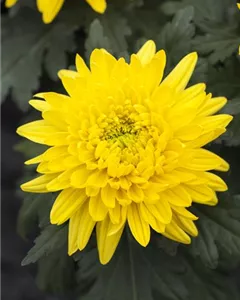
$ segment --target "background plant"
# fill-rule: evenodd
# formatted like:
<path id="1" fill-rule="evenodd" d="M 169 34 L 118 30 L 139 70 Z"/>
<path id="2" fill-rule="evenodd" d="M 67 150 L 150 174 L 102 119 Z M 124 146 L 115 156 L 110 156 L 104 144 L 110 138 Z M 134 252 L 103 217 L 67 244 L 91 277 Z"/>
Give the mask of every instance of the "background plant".
<path id="1" fill-rule="evenodd" d="M 34 119 L 36 113 L 29 109 L 28 102 L 36 91 L 51 90 L 61 92 L 62 88 L 57 76 L 57 71 L 62 68 L 73 68 L 75 53 L 82 55 L 87 61 L 92 50 L 97 47 L 104 47 L 117 57 L 124 56 L 127 60 L 130 53 L 135 52 L 144 41 L 152 38 L 156 43 L 158 49 L 165 49 L 168 57 L 167 72 L 186 54 L 192 51 L 198 51 L 200 58 L 192 82 L 207 82 L 208 91 L 217 96 L 227 96 L 229 101 L 223 112 L 234 114 L 234 119 L 225 135 L 209 146 L 225 158 L 238 149 L 240 142 L 240 56 L 238 56 L 238 47 L 240 43 L 240 13 L 234 0 L 185 0 L 181 1 L 137 0 L 109 0 L 107 12 L 103 15 L 97 15 L 82 1 L 77 0 L 67 1 L 55 21 L 49 25 L 44 25 L 35 7 L 35 1 L 23 0 L 2 16 L 2 99 L 11 98 L 25 113 L 26 120 Z M 18 232 L 27 239 L 33 231 L 40 231 L 33 247 L 23 261 L 23 265 L 38 262 L 38 273 L 36 279 L 40 288 L 56 294 L 70 294 L 79 299 L 128 300 L 168 299 L 172 300 L 198 299 L 215 300 L 239 299 L 240 292 L 237 277 L 240 260 L 240 214 L 238 174 L 238 166 L 232 165 L 232 170 L 224 178 L 229 186 L 229 192 L 221 196 L 219 206 L 211 208 L 194 205 L 193 209 L 201 217 L 197 223 L 200 233 L 190 246 L 179 245 L 156 234 L 152 238 L 151 244 L 145 250 L 134 241 L 126 230 L 118 250 L 111 263 L 102 267 L 98 262 L 94 236 L 85 252 L 78 252 L 73 258 L 67 256 L 67 225 L 58 227 L 49 224 L 49 211 L 56 195 L 22 195 L 23 201 L 18 220 Z M 15 146 L 27 158 L 35 156 L 42 150 L 41 146 L 25 141 Z M 24 182 L 36 173 L 28 166 L 19 182 Z"/>

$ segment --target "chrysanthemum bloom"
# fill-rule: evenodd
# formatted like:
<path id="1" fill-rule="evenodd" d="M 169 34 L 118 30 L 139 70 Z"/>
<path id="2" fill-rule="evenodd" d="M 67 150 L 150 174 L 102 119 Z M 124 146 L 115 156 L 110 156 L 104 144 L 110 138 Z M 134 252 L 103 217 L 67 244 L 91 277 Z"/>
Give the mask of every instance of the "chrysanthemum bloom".
<path id="1" fill-rule="evenodd" d="M 43 21 L 45 24 L 52 22 L 53 20 L 59 12 L 65 0 L 37 0 L 37 4 L 38 10 L 42 13 Z M 100 13 L 104 13 L 106 9 L 107 3 L 106 5 L 106 0 L 85 0 L 96 12 Z M 10 8 L 11 7 L 16 4 L 18 0 L 6 0 L 6 7 Z"/>
<path id="2" fill-rule="evenodd" d="M 161 50 L 155 54 L 155 45 L 153 41 L 148 41 L 137 54 L 133 54 L 129 65 L 123 58 L 117 59 L 103 49 L 97 49 L 92 52 L 90 59 L 90 71 L 80 56 L 76 57 L 77 72 L 64 70 L 58 73 L 69 96 L 49 92 L 36 95 L 44 100 L 30 100 L 30 104 L 42 113 L 43 120 L 34 121 L 18 128 L 17 133 L 37 143 L 48 145 L 49 149 L 41 155 L 26 162 L 26 164 L 39 163 L 37 171 L 43 175 L 22 185 L 24 191 L 36 193 L 44 193 L 61 191 L 52 207 L 50 219 L 52 224 L 61 224 L 69 220 L 69 255 L 86 246 L 96 224 L 97 242 L 100 260 L 103 265 L 110 260 L 121 237 L 124 228 L 127 222 L 135 239 L 144 247 L 148 245 L 150 238 L 150 229 L 176 241 L 187 244 L 191 242 L 190 236 L 197 236 L 198 232 L 193 221 L 198 218 L 186 209 L 195 202 L 207 205 L 217 205 L 216 191 L 226 191 L 227 187 L 223 180 L 209 170 L 227 171 L 230 167 L 222 158 L 201 147 L 220 136 L 233 117 L 225 114 L 212 115 L 225 105 L 226 99 L 222 97 L 213 98 L 205 92 L 205 84 L 201 83 L 186 88 L 197 61 L 197 53 L 192 53 L 183 58 L 171 73 L 162 81 L 166 60 L 165 52 Z"/>

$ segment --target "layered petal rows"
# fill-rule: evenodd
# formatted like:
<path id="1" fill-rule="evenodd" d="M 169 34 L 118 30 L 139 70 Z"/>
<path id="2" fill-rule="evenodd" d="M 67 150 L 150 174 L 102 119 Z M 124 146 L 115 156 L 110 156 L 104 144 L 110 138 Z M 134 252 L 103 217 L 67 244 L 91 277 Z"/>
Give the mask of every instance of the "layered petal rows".
<path id="1" fill-rule="evenodd" d="M 190 236 L 197 236 L 198 232 L 194 222 L 198 218 L 187 209 L 195 202 L 206 205 L 216 205 L 218 201 L 216 192 L 228 190 L 225 182 L 210 170 L 226 171 L 230 168 L 223 159 L 202 147 L 224 133 L 232 117 L 226 114 L 216 114 L 228 101 L 223 97 L 213 97 L 205 92 L 206 86 L 202 83 L 187 87 L 189 81 L 197 61 L 197 54 L 193 53 L 186 55 L 164 80 L 163 75 L 167 57 L 163 50 L 156 52 L 154 41 L 148 41 L 137 54 L 132 55 L 129 64 L 122 58 L 116 59 L 104 49 L 95 49 L 90 56 L 90 69 L 80 56 L 76 56 L 76 71 L 60 70 L 59 75 L 68 96 L 51 92 L 35 95 L 41 100 L 31 99 L 30 104 L 42 113 L 42 119 L 29 123 L 18 128 L 17 133 L 37 143 L 48 145 L 48 150 L 39 156 L 28 160 L 25 164 L 38 164 L 37 171 L 41 176 L 22 185 L 22 189 L 27 192 L 37 193 L 60 192 L 52 208 L 50 219 L 53 224 L 61 224 L 69 220 L 69 255 L 85 247 L 95 227 L 100 260 L 103 265 L 111 259 L 127 222 L 135 239 L 144 247 L 149 244 L 151 229 L 173 240 L 187 244 L 191 242 Z"/>

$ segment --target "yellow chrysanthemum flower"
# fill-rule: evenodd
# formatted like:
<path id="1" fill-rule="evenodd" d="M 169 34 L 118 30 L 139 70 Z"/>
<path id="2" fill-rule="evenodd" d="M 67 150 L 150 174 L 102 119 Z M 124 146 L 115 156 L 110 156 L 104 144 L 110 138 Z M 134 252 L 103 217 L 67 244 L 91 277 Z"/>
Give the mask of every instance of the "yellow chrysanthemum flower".
<path id="1" fill-rule="evenodd" d="M 43 22 L 47 24 L 53 21 L 53 20 L 59 12 L 65 0 L 37 0 L 37 4 L 38 10 L 42 13 L 43 21 Z M 96 12 L 100 13 L 104 13 L 106 9 L 107 3 L 106 5 L 106 0 L 86 0 L 86 1 Z M 10 8 L 11 7 L 16 4 L 17 0 L 6 0 L 6 7 Z"/>
<path id="2" fill-rule="evenodd" d="M 148 245 L 150 238 L 150 228 L 173 240 L 187 244 L 191 242 L 189 235 L 197 236 L 198 232 L 194 222 L 198 218 L 186 209 L 194 202 L 209 205 L 217 205 L 216 191 L 226 191 L 227 187 L 223 180 L 209 170 L 227 171 L 230 167 L 222 158 L 201 147 L 215 139 L 226 131 L 226 127 L 233 117 L 224 113 L 212 116 L 227 103 L 224 97 L 213 98 L 205 92 L 205 84 L 201 83 L 186 88 L 197 61 L 197 53 L 192 53 L 184 57 L 168 76 L 162 81 L 167 56 L 163 50 L 156 53 L 154 41 L 148 41 L 137 54 L 132 54 L 130 64 L 125 62 L 124 58 L 116 59 L 104 49 L 95 49 L 90 56 L 90 71 L 80 56 L 76 57 L 77 72 L 64 70 L 58 73 L 69 96 L 50 92 L 35 95 L 45 100 L 30 100 L 30 104 L 42 113 L 43 120 L 34 121 L 18 128 L 17 133 L 37 143 L 48 145 L 49 149 L 41 155 L 29 160 L 26 164 L 38 164 L 37 171 L 43 175 L 22 185 L 22 189 L 27 192 L 42 193 L 61 191 L 52 207 L 50 219 L 52 224 L 61 224 L 69 220 L 69 255 L 85 247 L 95 226 L 100 260 L 103 265 L 110 260 L 121 237 L 124 228 L 127 222 L 135 239 L 144 247 Z"/>
<path id="3" fill-rule="evenodd" d="M 240 3 L 237 3 L 237 6 L 240 10 Z"/>

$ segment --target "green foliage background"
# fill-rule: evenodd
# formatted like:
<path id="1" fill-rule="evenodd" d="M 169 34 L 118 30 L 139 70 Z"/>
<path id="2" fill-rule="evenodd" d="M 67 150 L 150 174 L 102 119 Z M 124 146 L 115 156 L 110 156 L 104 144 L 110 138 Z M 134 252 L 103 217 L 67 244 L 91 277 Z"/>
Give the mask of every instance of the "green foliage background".
<path id="1" fill-rule="evenodd" d="M 98 15 L 83 1 L 75 0 L 67 1 L 57 18 L 51 25 L 44 25 L 33 0 L 21 0 L 18 4 L 2 17 L 2 98 L 11 97 L 22 110 L 26 112 L 26 118 L 23 122 L 36 118 L 37 113 L 29 109 L 28 102 L 36 91 L 64 91 L 57 77 L 57 71 L 62 68 L 73 68 L 75 53 L 78 53 L 88 61 L 91 51 L 97 47 L 103 47 L 118 57 L 123 56 L 127 59 L 131 53 L 136 51 L 147 39 L 153 39 L 157 45 L 157 49 L 166 49 L 168 61 L 166 75 L 185 54 L 193 51 L 199 52 L 199 61 L 191 83 L 206 82 L 208 91 L 217 96 L 226 96 L 230 100 L 223 111 L 235 116 L 226 134 L 208 147 L 224 156 L 228 153 L 239 151 L 240 139 L 240 57 L 237 52 L 240 41 L 240 13 L 234 0 L 183 0 L 179 1 L 141 0 L 109 0 L 107 12 L 103 15 Z M 200 217 L 197 223 L 200 233 L 190 246 L 180 245 L 153 233 L 150 245 L 146 249 L 137 244 L 133 239 L 127 228 L 116 253 L 109 265 L 103 266 L 98 262 L 94 233 L 86 250 L 71 257 L 67 257 L 67 238 L 68 224 L 58 227 L 49 224 L 49 212 L 57 194 L 39 195 L 21 194 L 23 201 L 18 220 L 18 232 L 24 238 L 28 238 L 33 230 L 39 231 L 32 248 L 22 262 L 23 266 L 32 263 L 38 263 L 37 283 L 41 289 L 56 294 L 65 294 L 80 300 L 193 300 L 240 300 L 239 280 L 236 275 L 240 265 L 240 193 L 238 172 L 229 172 L 224 178 L 230 187 L 229 192 L 220 195 L 220 204 L 215 207 L 194 206 L 193 210 Z M 35 156 L 42 151 L 43 147 L 23 140 L 16 148 L 28 159 Z M 24 182 L 35 175 L 34 169 L 28 166 L 19 182 Z M 232 170 L 238 170 L 240 166 L 232 166 Z"/>

